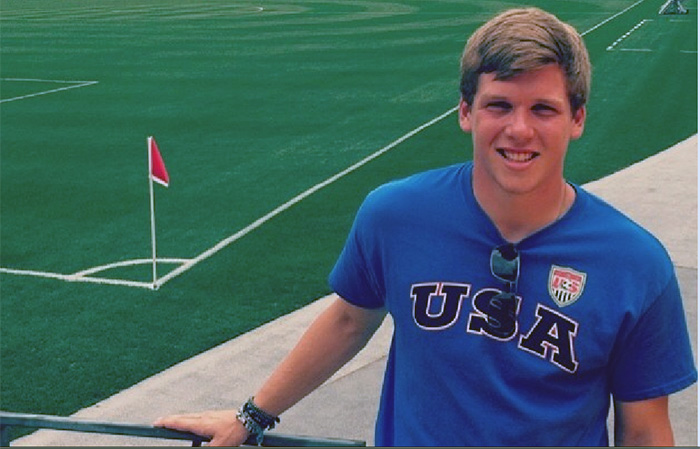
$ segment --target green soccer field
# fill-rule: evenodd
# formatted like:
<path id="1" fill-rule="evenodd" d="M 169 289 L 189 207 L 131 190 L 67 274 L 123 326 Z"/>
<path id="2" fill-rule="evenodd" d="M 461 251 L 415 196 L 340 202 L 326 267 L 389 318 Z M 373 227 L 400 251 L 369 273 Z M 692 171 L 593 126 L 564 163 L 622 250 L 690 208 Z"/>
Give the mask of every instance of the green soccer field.
<path id="1" fill-rule="evenodd" d="M 581 184 L 624 168 L 697 133 L 697 0 L 688 0 L 689 16 L 658 16 L 661 0 L 546 0 L 526 2 L 456 0 L 334 1 L 117 0 L 93 1 L 4 0 L 0 17 L 0 199 L 0 350 L 0 408 L 10 411 L 67 415 L 107 397 L 147 377 L 329 293 L 326 278 L 344 241 L 357 208 L 368 191 L 393 178 L 471 158 L 470 140 L 457 126 L 459 58 L 468 34 L 496 12 L 514 5 L 536 5 L 554 12 L 584 34 L 594 66 L 593 90 L 584 137 L 572 145 L 567 164 L 567 178 Z M 170 188 L 155 187 L 160 289 L 151 291 L 151 252 L 146 137 L 156 137 L 171 178 Z"/>

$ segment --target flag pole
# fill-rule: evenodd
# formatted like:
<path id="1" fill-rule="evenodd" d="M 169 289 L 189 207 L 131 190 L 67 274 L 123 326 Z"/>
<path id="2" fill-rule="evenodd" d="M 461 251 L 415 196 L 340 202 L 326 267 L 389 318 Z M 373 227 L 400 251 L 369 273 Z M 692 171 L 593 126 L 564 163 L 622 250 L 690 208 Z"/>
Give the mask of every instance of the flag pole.
<path id="1" fill-rule="evenodd" d="M 157 290 L 157 271 L 156 242 L 155 208 L 152 169 L 152 159 L 151 142 L 153 138 L 149 136 L 147 140 L 148 166 L 149 191 L 150 199 L 150 208 L 152 255 L 152 268 L 153 280 L 152 289 Z"/>

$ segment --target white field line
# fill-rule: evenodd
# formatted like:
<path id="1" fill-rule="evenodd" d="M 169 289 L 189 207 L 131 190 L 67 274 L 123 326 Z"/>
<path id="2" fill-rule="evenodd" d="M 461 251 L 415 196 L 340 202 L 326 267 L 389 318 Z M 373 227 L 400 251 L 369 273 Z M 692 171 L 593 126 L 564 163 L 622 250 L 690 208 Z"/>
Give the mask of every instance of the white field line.
<path id="1" fill-rule="evenodd" d="M 261 226 L 269 220 L 292 207 L 314 193 L 322 189 L 363 166 L 387 152 L 403 142 L 455 112 L 459 108 L 456 106 L 418 127 L 404 135 L 372 154 L 322 182 L 317 184 L 291 199 L 227 238 L 221 241 L 212 247 L 159 279 L 156 283 L 157 286 L 161 286 L 170 280 L 188 270 L 198 263 L 210 257 L 227 246 Z"/>
<path id="2" fill-rule="evenodd" d="M 591 28 L 580 34 L 583 36 L 593 31 L 611 21 L 635 7 L 646 0 L 639 0 L 639 1 L 610 17 Z"/>
<path id="3" fill-rule="evenodd" d="M 71 274 L 65 274 L 52 272 L 6 268 L 0 267 L 0 273 L 10 274 L 24 276 L 30 276 L 56 279 L 68 282 L 78 282 L 125 286 L 152 289 L 156 289 L 159 287 L 152 282 L 143 282 L 101 277 L 91 276 L 96 273 L 114 268 L 146 264 L 150 264 L 154 261 L 151 259 L 138 259 L 122 261 L 91 268 Z M 156 263 L 170 263 L 181 264 L 187 262 L 189 259 L 173 258 L 159 258 Z"/>
<path id="4" fill-rule="evenodd" d="M 611 51 L 623 41 L 629 37 L 629 36 L 636 31 L 646 23 L 653 21 L 650 19 L 644 19 L 627 32 L 621 36 L 606 49 L 607 51 Z M 621 51 L 653 51 L 650 49 L 621 49 Z"/>
<path id="5" fill-rule="evenodd" d="M 58 83 L 63 84 L 72 84 L 69 86 L 48 90 L 16 97 L 0 100 L 0 103 L 8 102 L 30 98 L 45 95 L 62 91 L 84 87 L 96 84 L 99 82 L 97 81 L 74 81 L 52 80 L 33 79 L 11 78 L 2 78 L 1 81 L 13 81 L 36 82 Z"/>
<path id="6" fill-rule="evenodd" d="M 151 282 L 146 282 L 132 281 L 120 279 L 105 278 L 93 277 L 71 278 L 69 277 L 68 281 L 73 282 L 94 283 L 104 285 L 115 285 L 120 286 L 135 287 L 153 290 L 158 288 Z"/>
<path id="7" fill-rule="evenodd" d="M 31 276 L 49 278 L 57 279 L 66 281 L 70 281 L 70 275 L 63 274 L 57 273 L 34 270 L 15 269 L 9 268 L 0 268 L 0 273 L 10 274 L 24 276 Z"/>
<path id="8" fill-rule="evenodd" d="M 122 261 L 91 268 L 75 273 L 69 276 L 76 278 L 84 277 L 103 271 L 115 268 L 143 264 L 150 264 L 153 262 L 153 258 L 147 259 L 139 259 Z M 172 258 L 159 258 L 155 260 L 158 263 L 163 263 L 182 264 L 188 262 L 190 259 Z"/>
<path id="9" fill-rule="evenodd" d="M 387 152 L 406 140 L 443 119 L 456 111 L 458 107 L 456 106 L 413 130 L 386 146 L 349 167 L 291 199 L 237 232 L 192 259 L 178 259 L 182 265 L 164 276 L 157 280 L 155 284 L 114 279 L 88 277 L 84 274 L 100 271 L 95 268 L 84 270 L 73 275 L 69 275 L 39 271 L 10 269 L 0 267 L 0 273 L 35 276 L 78 282 L 95 282 L 99 283 L 156 289 L 188 270 L 198 263 L 210 257 L 227 246 L 261 226 L 269 220 L 290 208 L 304 199 Z M 583 36 L 597 29 L 635 7 L 645 0 L 640 0 L 580 34 Z M 152 259 L 138 259 L 142 261 L 152 261 Z M 115 266 L 111 264 L 104 267 Z"/>

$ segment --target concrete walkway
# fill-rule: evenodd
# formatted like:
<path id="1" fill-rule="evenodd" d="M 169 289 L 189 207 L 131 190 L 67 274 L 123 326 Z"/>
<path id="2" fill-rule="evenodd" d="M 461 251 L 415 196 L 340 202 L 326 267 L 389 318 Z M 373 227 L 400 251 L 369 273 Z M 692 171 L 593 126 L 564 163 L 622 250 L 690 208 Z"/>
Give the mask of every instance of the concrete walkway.
<path id="1" fill-rule="evenodd" d="M 302 309 L 181 363 L 89 408 L 82 410 L 73 416 L 106 421 L 149 424 L 160 415 L 226 408 L 236 408 L 254 392 L 295 343 L 315 316 L 329 304 L 331 298 L 323 298 Z M 697 360 L 697 247 L 697 203 L 698 139 L 694 136 L 673 147 L 625 170 L 587 185 L 588 189 L 604 198 L 657 235 L 668 249 L 676 266 L 682 289 Z M 385 361 L 391 335 L 391 324 L 387 321 L 364 350 L 323 386 L 282 416 L 282 422 L 278 429 L 280 433 L 366 440 L 369 445 L 373 444 L 374 424 Z M 43 430 L 13 442 L 13 445 L 41 446 L 46 445 L 132 445 L 145 446 L 187 444 L 180 442 Z M 671 410 L 677 444 L 694 446 L 698 443 L 697 390 L 695 386 L 671 397 Z"/>

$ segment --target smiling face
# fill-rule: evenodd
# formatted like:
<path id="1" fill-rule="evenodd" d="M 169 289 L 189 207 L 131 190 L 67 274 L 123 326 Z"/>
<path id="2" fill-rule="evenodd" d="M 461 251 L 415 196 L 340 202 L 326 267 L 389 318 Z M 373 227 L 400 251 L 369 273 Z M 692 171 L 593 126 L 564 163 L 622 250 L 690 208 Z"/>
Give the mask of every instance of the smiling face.
<path id="1" fill-rule="evenodd" d="M 564 159 L 570 140 L 579 138 L 583 132 L 585 117 L 585 106 L 572 113 L 563 70 L 556 64 L 548 64 L 539 69 L 519 74 L 506 80 L 497 80 L 494 73 L 480 74 L 477 90 L 471 105 L 462 100 L 460 104 L 460 125 L 464 131 L 472 134 L 474 147 L 474 189 L 476 194 L 488 191 L 491 196 L 534 194 L 547 198 L 555 193 L 559 194 L 565 182 L 563 178 Z"/>

